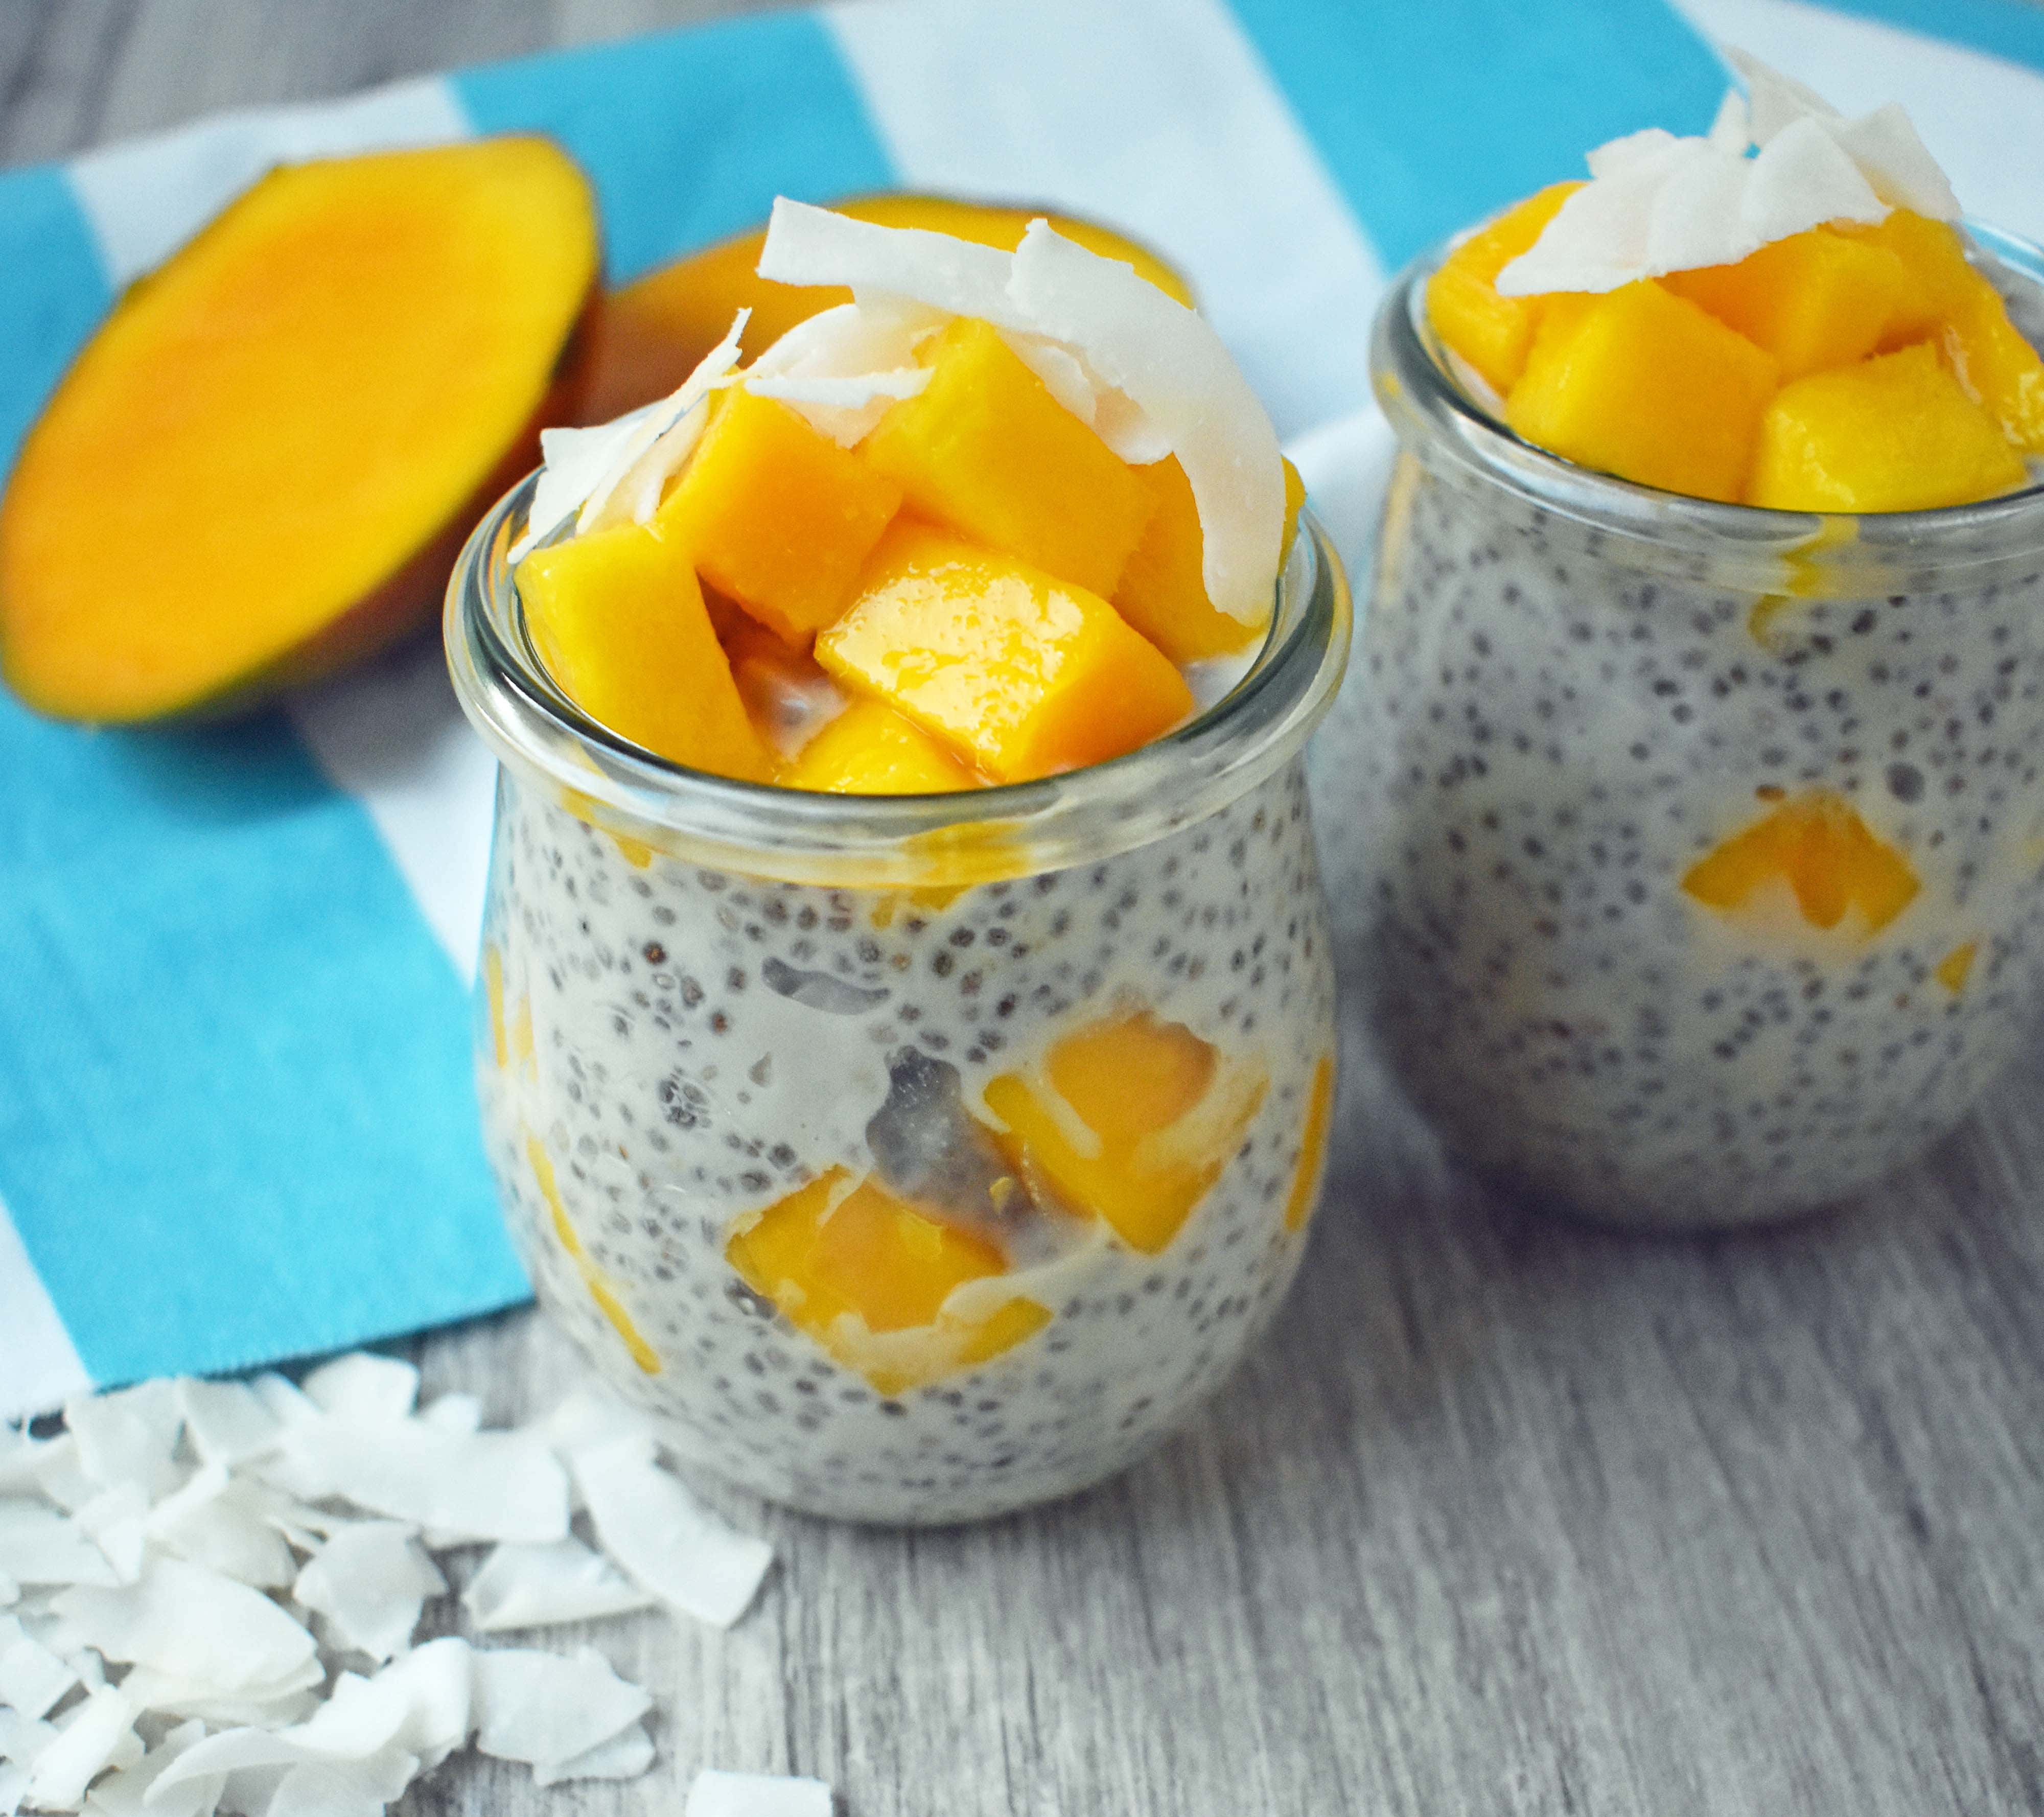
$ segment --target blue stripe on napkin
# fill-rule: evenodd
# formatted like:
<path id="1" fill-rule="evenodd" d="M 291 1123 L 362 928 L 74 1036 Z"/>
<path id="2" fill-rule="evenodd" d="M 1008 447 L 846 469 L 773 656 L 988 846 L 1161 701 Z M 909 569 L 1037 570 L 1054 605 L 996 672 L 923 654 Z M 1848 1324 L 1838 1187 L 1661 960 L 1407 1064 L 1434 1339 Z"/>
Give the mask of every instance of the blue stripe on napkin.
<path id="1" fill-rule="evenodd" d="M 1724 91 L 1725 73 L 1696 34 L 1662 0 L 1599 0 L 1598 5 L 1527 5 L 1524 0 L 1432 0 L 1356 10 L 1350 0 L 1234 0 L 1235 8 L 1384 260 L 1393 270 L 1441 239 L 1546 183 L 1582 175 L 1585 149 L 1647 125 L 1701 132 Z"/>
<path id="2" fill-rule="evenodd" d="M 356 804 L 320 778 L 286 723 L 274 716 L 206 730 L 86 732 L 44 723 L 0 701 L 0 1193 L 90 1375 L 108 1383 L 171 1369 L 213 1370 L 341 1345 L 508 1304 L 528 1291 L 501 1224 L 480 1154 L 462 991 Z"/>
<path id="3" fill-rule="evenodd" d="M 563 143 L 594 178 L 603 209 L 609 279 L 624 282 L 677 254 L 746 229 L 763 219 L 777 194 L 817 202 L 892 186 L 895 177 L 827 34 L 811 14 L 790 12 L 679 32 L 566 55 L 545 55 L 457 74 L 451 81 L 479 133 L 544 131 Z"/>

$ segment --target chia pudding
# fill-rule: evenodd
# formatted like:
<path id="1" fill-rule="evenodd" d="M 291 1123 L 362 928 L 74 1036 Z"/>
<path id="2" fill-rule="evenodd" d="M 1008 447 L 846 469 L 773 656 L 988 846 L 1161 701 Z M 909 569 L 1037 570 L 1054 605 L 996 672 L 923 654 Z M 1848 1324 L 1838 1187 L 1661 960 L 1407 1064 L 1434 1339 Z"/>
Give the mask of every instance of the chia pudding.
<path id="1" fill-rule="evenodd" d="M 1849 1197 L 1950 1131 L 2038 1022 L 2044 828 L 2044 490 L 1933 511 L 1828 517 L 1703 503 L 1577 468 L 1516 439 L 1449 378 L 1419 310 L 1425 261 L 1386 300 L 1375 330 L 1375 387 L 1400 444 L 1357 678 L 1355 836 L 1372 895 L 1358 972 L 1404 1083 L 1459 1158 L 1516 1188 L 1603 1220 L 1650 1226 L 1724 1226 L 1785 1216 Z M 2024 332 L 2035 340 L 2037 254 L 1979 229 Z"/>
<path id="2" fill-rule="evenodd" d="M 523 490 L 479 528 L 450 590 L 448 647 L 463 706 L 502 759 L 477 1014 L 478 1074 L 488 1154 L 537 1296 L 616 1388 L 663 1421 L 676 1453 L 790 1506 L 849 1519 L 936 1523 L 986 1516 L 1083 1489 L 1153 1446 L 1219 1385 L 1275 1309 L 1298 1265 L 1320 1167 L 1334 1075 L 1334 981 L 1299 751 L 1339 679 L 1348 624 L 1342 581 L 1316 531 L 1298 540 L 1268 642 L 1240 685 L 1185 728 L 1116 762 L 1045 782 L 944 796 L 858 800 L 766 788 L 684 771 L 625 746 L 577 712 L 531 654 L 503 556 Z M 1185 1122 L 1210 1153 L 1176 1228 L 1131 1237 L 1015 1151 L 997 1104 L 1046 1104 L 1061 1042 L 1135 1022 L 1198 1056 L 1205 1095 Z M 762 1291 L 761 1258 L 791 1222 L 877 1188 L 996 1258 L 909 1326 Z"/>

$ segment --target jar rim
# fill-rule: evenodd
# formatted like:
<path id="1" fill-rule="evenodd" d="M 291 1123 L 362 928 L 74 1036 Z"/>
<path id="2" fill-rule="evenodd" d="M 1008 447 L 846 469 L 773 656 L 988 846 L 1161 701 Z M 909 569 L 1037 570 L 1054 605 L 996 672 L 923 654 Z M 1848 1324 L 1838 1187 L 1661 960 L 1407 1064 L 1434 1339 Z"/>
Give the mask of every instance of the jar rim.
<path id="1" fill-rule="evenodd" d="M 1278 585 L 1273 622 L 1252 664 L 1221 699 L 1173 731 L 1124 756 L 1041 780 L 938 794 L 870 797 L 809 792 L 719 776 L 671 763 L 628 741 L 582 712 L 547 672 L 527 632 L 507 554 L 524 526 L 538 472 L 507 491 L 475 527 L 455 564 L 447 592 L 443 633 L 450 672 L 463 711 L 502 763 L 555 790 L 573 812 L 624 839 L 694 862 L 794 882 L 944 888 L 1019 877 L 1117 856 L 1208 816 L 1248 792 L 1294 755 L 1331 705 L 1346 664 L 1352 624 L 1348 586 L 1325 530 L 1305 510 Z"/>
<path id="2" fill-rule="evenodd" d="M 1571 462 L 1523 439 L 1483 407 L 1455 378 L 1424 315 L 1425 284 L 1457 242 L 1451 239 L 1420 255 L 1395 279 L 1379 306 L 1372 333 L 1372 386 L 1401 446 L 1446 478 L 1501 486 L 1543 509 L 1628 547 L 1642 566 L 1693 577 L 1699 557 L 1708 561 L 1711 578 L 1760 590 L 1842 595 L 1893 590 L 1896 573 L 2031 565 L 2044 553 L 2044 480 L 1977 503 L 1894 513 L 1807 513 L 1706 500 L 1639 484 Z M 2044 250 L 2015 236 L 1968 219 L 1965 231 L 1999 263 L 2044 290 Z"/>

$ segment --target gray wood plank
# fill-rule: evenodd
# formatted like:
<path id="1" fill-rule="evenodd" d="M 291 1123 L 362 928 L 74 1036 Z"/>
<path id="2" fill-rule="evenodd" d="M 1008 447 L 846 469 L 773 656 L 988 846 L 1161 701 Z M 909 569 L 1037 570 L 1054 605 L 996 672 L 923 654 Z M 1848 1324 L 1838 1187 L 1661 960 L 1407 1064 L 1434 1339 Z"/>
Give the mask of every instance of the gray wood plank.
<path id="1" fill-rule="evenodd" d="M 1127 1478 L 1065 1505 L 970 1531 L 899 1535 L 804 1520 L 706 1485 L 732 1517 L 771 1533 L 782 1558 L 758 1608 L 728 1635 L 647 1617 L 597 1625 L 586 1636 L 659 1694 L 659 1762 L 644 1781 L 533 1792 L 524 1769 L 470 1761 L 413 1792 L 408 1813 L 670 1812 L 701 1765 L 816 1773 L 836 1783 L 853 1817 L 948 1817 L 962 1812 L 1708 1814 L 1708 1817 L 2044 1811 L 2044 1060 L 2032 1058 L 1940 1152 L 1848 1213 L 1762 1237 L 1639 1240 L 1538 1220 L 1491 1201 L 1450 1173 L 1367 1060 L 1350 1066 L 1326 1202 L 1299 1289 L 1269 1339 L 1207 1416 Z M 0 10 L 0 159 L 45 158 L 221 106 L 326 94 L 395 75 L 734 10 L 744 0 L 18 0 Z M 497 1422 L 542 1408 L 574 1369 L 567 1346 L 533 1315 L 516 1314 L 414 1342 L 430 1390 L 474 1389 Z"/>

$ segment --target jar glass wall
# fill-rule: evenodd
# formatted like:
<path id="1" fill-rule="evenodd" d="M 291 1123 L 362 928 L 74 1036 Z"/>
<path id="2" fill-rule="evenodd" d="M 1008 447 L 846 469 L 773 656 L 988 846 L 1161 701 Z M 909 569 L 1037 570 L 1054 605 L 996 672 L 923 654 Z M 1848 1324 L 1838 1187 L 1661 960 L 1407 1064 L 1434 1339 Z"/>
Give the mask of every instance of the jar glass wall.
<path id="1" fill-rule="evenodd" d="M 828 1515 L 918 1523 L 978 1518 L 1074 1491 L 1122 1468 L 1217 1387 L 1277 1304 L 1297 1268 L 1318 1182 L 1334 1083 L 1333 976 L 1299 752 L 1339 681 L 1349 629 L 1345 586 L 1316 530 L 1298 540 L 1264 652 L 1224 701 L 1180 732 L 1116 762 L 1045 782 L 940 797 L 855 798 L 773 789 L 679 770 L 617 740 L 562 696 L 532 651 L 505 559 L 530 482 L 478 527 L 450 588 L 447 643 L 463 705 L 502 761 L 478 994 L 477 1065 L 487 1152 L 540 1300 L 617 1389 L 663 1419 L 679 1452 L 771 1498 Z"/>
<path id="2" fill-rule="evenodd" d="M 1372 889 L 1362 982 L 1397 1071 L 1458 1158 L 1514 1187 L 1604 1220 L 1669 1227 L 1750 1223 L 1836 1202 L 1902 1164 L 1954 1126 L 2038 1020 L 2044 818 L 2044 490 L 1931 513 L 1822 517 L 1712 504 L 1654 491 L 1575 467 L 1520 442 L 1473 405 L 1446 374 L 1423 321 L 1427 259 L 1401 279 L 1378 316 L 1374 382 L 1400 444 L 1356 685 L 1365 691 L 1357 828 Z M 2014 274 L 2037 277 L 2034 250 L 1981 233 Z"/>

